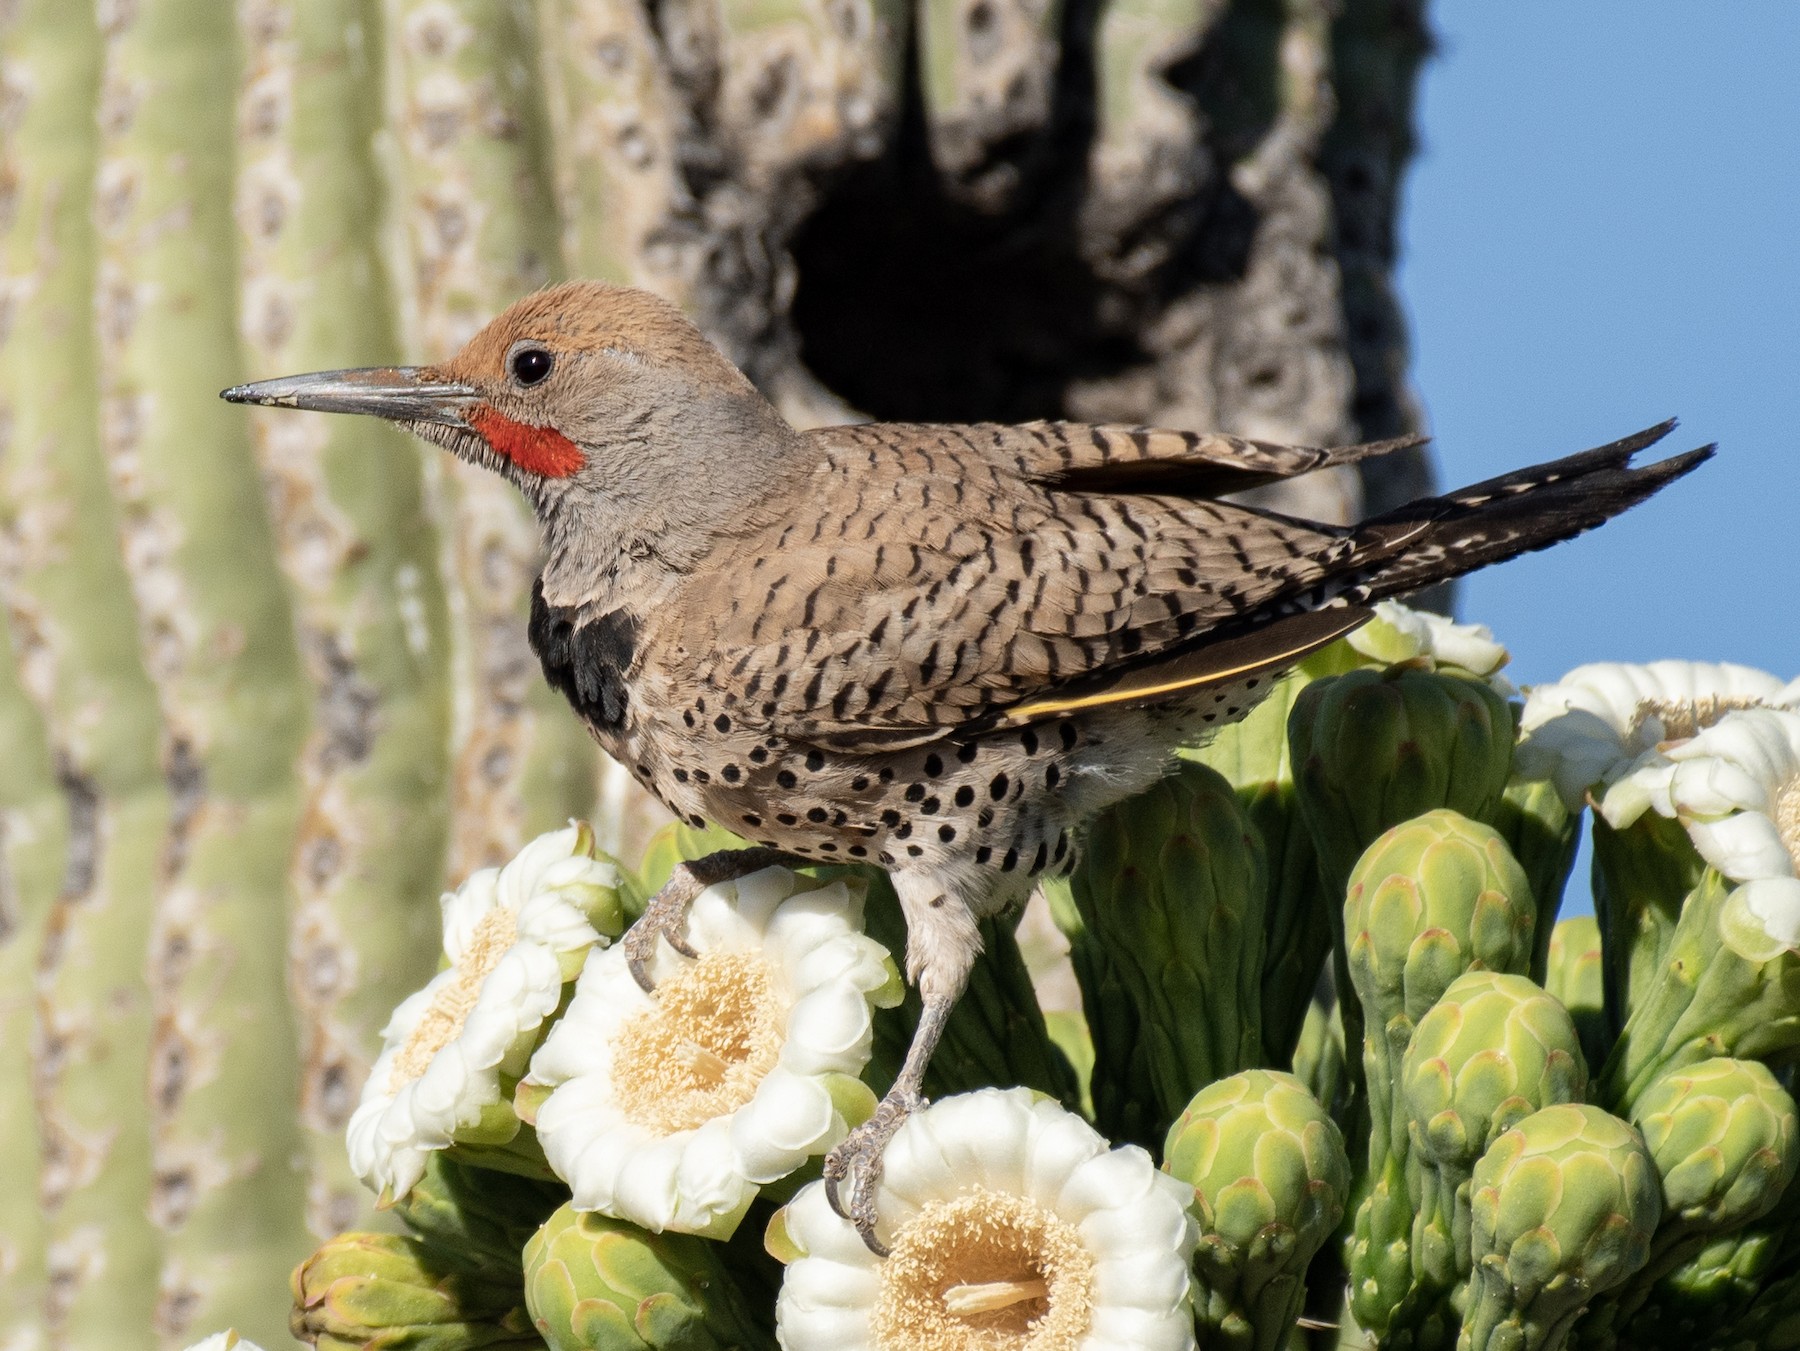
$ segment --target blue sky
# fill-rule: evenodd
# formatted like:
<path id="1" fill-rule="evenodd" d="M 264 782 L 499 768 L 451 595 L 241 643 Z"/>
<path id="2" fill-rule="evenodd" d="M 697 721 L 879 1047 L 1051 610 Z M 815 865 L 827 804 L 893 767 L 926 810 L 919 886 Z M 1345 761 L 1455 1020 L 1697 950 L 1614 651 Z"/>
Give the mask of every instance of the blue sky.
<path id="1" fill-rule="evenodd" d="M 1789 676 L 1800 672 L 1800 79 L 1800 0 L 1562 0 L 1439 0 L 1430 9 L 1442 46 L 1424 73 L 1419 118 L 1423 144 L 1406 188 L 1399 286 L 1413 324 L 1414 370 L 1446 482 L 1464 483 L 1537 459 L 1588 447 L 1676 414 L 1673 450 L 1717 440 L 1717 458 L 1651 502 L 1583 539 L 1476 574 L 1462 585 L 1461 615 L 1491 624 L 1515 655 L 1509 673 L 1519 683 L 1551 679 L 1580 662 L 1678 657 L 1736 660 Z M 1591 911 L 1585 845 L 1563 913 Z"/>
<path id="2" fill-rule="evenodd" d="M 1549 679 L 1581 661 L 1669 656 L 1738 660 L 1791 676 L 1800 670 L 1800 87 L 1800 4 L 1793 0 L 1585 0 L 1552 4 L 1545 0 L 1441 0 L 1429 8 L 1442 46 L 1424 73 L 1420 118 L 1423 145 L 1406 186 L 1400 287 L 1413 325 L 1414 371 L 1446 481 L 1459 483 L 1602 442 L 1676 414 L 1682 420 L 1669 449 L 1719 441 L 1719 457 L 1654 501 L 1584 539 L 1480 573 L 1463 584 L 1461 614 L 1491 624 L 1515 655 L 1509 672 L 1518 682 Z"/>

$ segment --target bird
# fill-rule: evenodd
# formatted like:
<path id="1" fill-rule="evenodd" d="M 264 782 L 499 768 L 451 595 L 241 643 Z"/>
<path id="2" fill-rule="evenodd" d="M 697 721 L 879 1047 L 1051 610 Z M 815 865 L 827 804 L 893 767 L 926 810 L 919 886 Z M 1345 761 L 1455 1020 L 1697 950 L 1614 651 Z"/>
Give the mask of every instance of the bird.
<path id="1" fill-rule="evenodd" d="M 522 297 L 440 365 L 333 370 L 238 385 L 221 396 L 236 403 L 381 417 L 511 481 L 532 504 L 541 529 L 542 565 L 531 599 L 527 636 L 544 670 L 604 749 L 684 821 L 720 824 L 755 844 L 684 863 L 622 941 L 640 983 L 662 941 L 691 956 L 681 922 L 702 888 L 778 863 L 863 863 L 887 870 L 907 925 L 905 966 L 923 1009 L 902 1066 L 876 1110 L 825 1157 L 829 1201 L 875 1251 L 881 1150 L 921 1099 L 924 1071 L 980 950 L 979 921 L 1020 905 L 1039 881 L 1072 865 L 1084 823 L 1169 773 L 1175 751 L 1244 716 L 1289 667 L 1370 619 L 1373 604 L 1572 537 L 1640 502 L 1710 457 L 1712 445 L 1636 467 L 1632 458 L 1670 433 L 1672 420 L 1605 446 L 1406 503 L 1348 526 L 1305 520 L 1229 500 L 1245 489 L 1418 445 L 1420 437 L 1317 450 L 1216 433 L 1128 425 L 864 423 L 797 430 L 677 308 L 644 290 L 576 280 Z"/>

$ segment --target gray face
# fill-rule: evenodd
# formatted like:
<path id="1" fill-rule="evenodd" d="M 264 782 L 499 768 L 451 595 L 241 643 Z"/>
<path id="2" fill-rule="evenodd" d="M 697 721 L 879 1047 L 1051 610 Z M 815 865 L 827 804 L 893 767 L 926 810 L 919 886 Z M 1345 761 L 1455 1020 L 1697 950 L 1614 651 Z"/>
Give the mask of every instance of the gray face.
<path id="1" fill-rule="evenodd" d="M 528 298 L 488 326 L 457 356 L 439 366 L 350 369 L 293 376 L 234 387 L 222 396 L 235 403 L 382 417 L 514 483 L 533 504 L 546 535 L 549 574 L 581 569 L 615 572 L 613 560 L 624 551 L 648 565 L 681 572 L 707 551 L 709 543 L 802 463 L 804 443 L 738 371 L 678 316 L 626 342 L 575 302 L 602 307 L 614 291 L 575 292 L 562 308 L 543 315 L 542 295 Z"/>

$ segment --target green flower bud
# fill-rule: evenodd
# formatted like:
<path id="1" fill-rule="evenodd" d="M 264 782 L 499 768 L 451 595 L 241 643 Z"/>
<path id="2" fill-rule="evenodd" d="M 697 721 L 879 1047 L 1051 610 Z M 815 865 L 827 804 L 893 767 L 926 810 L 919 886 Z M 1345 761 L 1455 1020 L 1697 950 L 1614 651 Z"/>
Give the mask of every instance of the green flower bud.
<path id="1" fill-rule="evenodd" d="M 772 1331 L 751 1325 L 745 1317 L 748 1304 L 720 1260 L 721 1246 L 696 1237 L 672 1233 L 651 1234 L 628 1223 L 566 1205 L 556 1210 L 526 1245 L 524 1252 L 525 1298 L 534 1327 L 553 1351 L 706 1351 L 773 1346 Z"/>
<path id="2" fill-rule="evenodd" d="M 293 1335 L 324 1351 L 360 1351 L 364 1348 L 405 1348 L 409 1351 L 476 1351 L 481 1348 L 532 1348 L 540 1345 L 525 1309 L 521 1279 L 516 1263 L 509 1272 L 483 1273 L 455 1260 L 449 1253 L 415 1237 L 351 1232 L 332 1239 L 292 1272 Z"/>
<path id="3" fill-rule="evenodd" d="M 1544 987 L 1566 1007 L 1580 1037 L 1587 1064 L 1593 1069 L 1603 1065 L 1610 1044 L 1604 1006 L 1602 940 L 1597 920 L 1591 914 L 1563 919 L 1554 926 L 1547 954 Z"/>
<path id="4" fill-rule="evenodd" d="M 1444 808 L 1389 829 L 1365 852 L 1351 875 L 1344 912 L 1350 975 L 1368 1026 L 1364 1055 L 1370 1079 L 1371 1112 L 1395 1149 L 1405 1151 L 1406 1119 L 1391 1112 L 1391 1084 L 1417 1021 L 1437 1002 L 1452 982 L 1471 969 L 1519 973 L 1529 965 L 1535 912 L 1526 877 L 1496 831 Z"/>
<path id="5" fill-rule="evenodd" d="M 1646 1266 L 1580 1322 L 1576 1335 L 1585 1351 L 1663 1341 L 1664 1327 L 1642 1318 L 1661 1282 L 1702 1250 L 1709 1236 L 1733 1232 L 1773 1211 L 1795 1171 L 1796 1108 L 1792 1099 L 1760 1062 L 1720 1058 L 1666 1074 L 1653 1081 L 1633 1105 L 1633 1116 L 1662 1181 L 1663 1215 Z"/>
<path id="6" fill-rule="evenodd" d="M 1714 1235 L 1659 1281 L 1652 1299 L 1639 1316 L 1640 1323 L 1671 1330 L 1689 1346 L 1717 1327 L 1722 1315 L 1744 1309 L 1768 1281 L 1792 1224 L 1792 1219 L 1775 1220 L 1773 1216 L 1734 1232 Z"/>
<path id="7" fill-rule="evenodd" d="M 1476 970 L 1459 977 L 1421 1020 L 1403 1057 L 1400 1085 L 1415 1170 L 1412 1258 L 1416 1283 L 1442 1297 L 1468 1276 L 1470 1268 L 1470 1182 L 1476 1163 L 1498 1136 L 1544 1106 L 1581 1101 L 1589 1078 L 1572 1021 L 1560 1002 L 1522 976 Z"/>
<path id="8" fill-rule="evenodd" d="M 612 865 L 615 877 L 611 884 L 585 883 L 563 887 L 563 894 L 584 912 L 598 933 L 610 940 L 621 935 L 627 923 L 627 913 L 636 914 L 642 909 L 642 902 L 637 896 L 637 879 L 623 865 L 599 848 L 591 824 L 577 821 L 578 834 L 573 853 Z"/>
<path id="9" fill-rule="evenodd" d="M 1101 815 L 1091 827 L 1083 857 L 1068 882 L 1081 925 L 1071 938 L 1072 955 L 1097 1053 L 1091 1086 L 1097 1126 L 1109 1138 L 1153 1147 L 1199 1087 L 1262 1061 L 1261 1010 L 1267 874 L 1262 844 L 1229 783 L 1207 766 L 1190 761 L 1143 793 Z"/>
<path id="10" fill-rule="evenodd" d="M 1352 872 L 1344 912 L 1349 972 L 1365 1021 L 1362 1061 L 1369 1106 L 1368 1174 L 1372 1189 L 1357 1213 L 1349 1254 L 1353 1312 L 1365 1329 L 1382 1336 L 1396 1317 L 1404 1318 L 1413 1282 L 1410 1249 L 1414 1212 L 1407 1175 L 1410 1140 L 1408 1115 L 1395 1098 L 1397 1078 L 1415 1026 L 1457 977 L 1472 969 L 1520 973 L 1530 964 L 1535 911 L 1524 874 L 1495 830 L 1441 808 L 1388 830 L 1367 850 Z"/>
<path id="11" fill-rule="evenodd" d="M 1778 1288 L 1793 1266 L 1795 1237 L 1800 1235 L 1800 1189 L 1791 1184 L 1768 1214 L 1738 1229 L 1714 1234 L 1658 1281 L 1648 1301 L 1629 1323 L 1624 1336 L 1630 1345 L 1723 1346 L 1736 1340 L 1752 1349 L 1757 1339 L 1741 1340 L 1732 1325 L 1747 1320 L 1766 1334 L 1770 1310 L 1783 1304 Z M 1792 1329 L 1800 1333 L 1800 1320 L 1793 1320 Z"/>
<path id="12" fill-rule="evenodd" d="M 1720 1057 L 1765 1059 L 1800 1048 L 1800 954 L 1778 947 L 1771 953 L 1746 939 L 1768 940 L 1765 934 L 1745 935 L 1733 928 L 1746 922 L 1732 911 L 1730 885 L 1709 868 L 1683 905 L 1654 981 L 1647 983 L 1614 1047 L 1597 1086 L 1597 1100 L 1629 1116 L 1650 1084 L 1670 1071 Z"/>
<path id="13" fill-rule="evenodd" d="M 1304 1301 L 1306 1265 L 1341 1221 L 1352 1178 L 1340 1131 L 1319 1104 L 1294 1075 L 1250 1069 L 1201 1089 L 1167 1134 L 1163 1170 L 1193 1186 L 1201 1236 L 1195 1258 L 1196 1302 L 1203 1344 L 1240 1351 L 1276 1351 L 1285 1344 Z"/>
<path id="14" fill-rule="evenodd" d="M 1795 1173 L 1796 1104 L 1761 1062 L 1720 1058 L 1660 1076 L 1633 1104 L 1632 1115 L 1662 1179 L 1665 1219 L 1658 1243 L 1679 1232 L 1708 1234 L 1735 1229 L 1770 1212 Z"/>
<path id="15" fill-rule="evenodd" d="M 1288 725 L 1290 755 L 1301 812 L 1316 847 L 1321 878 L 1328 898 L 1342 897 L 1359 856 L 1383 831 L 1435 808 L 1449 807 L 1477 821 L 1492 821 L 1510 770 L 1513 738 L 1512 708 L 1483 681 L 1429 670 L 1411 663 L 1382 670 L 1360 670 L 1309 684 L 1297 698 Z M 1334 900 L 1327 908 L 1334 938 L 1334 972 L 1340 992 L 1350 989 L 1340 912 Z M 1341 1012 L 1349 1047 L 1364 1042 L 1363 1010 L 1348 999 Z M 1363 1092 L 1361 1066 L 1353 1055 L 1350 1066 L 1352 1110 Z"/>
<path id="16" fill-rule="evenodd" d="M 1543 1108 L 1502 1134 L 1477 1163 L 1472 1181 L 1472 1275 L 1458 1351 L 1557 1351 L 1568 1339 L 1574 1321 L 1594 1297 L 1623 1283 L 1644 1266 L 1662 1209 L 1656 1171 L 1635 1128 L 1593 1106 L 1568 1104 Z"/>

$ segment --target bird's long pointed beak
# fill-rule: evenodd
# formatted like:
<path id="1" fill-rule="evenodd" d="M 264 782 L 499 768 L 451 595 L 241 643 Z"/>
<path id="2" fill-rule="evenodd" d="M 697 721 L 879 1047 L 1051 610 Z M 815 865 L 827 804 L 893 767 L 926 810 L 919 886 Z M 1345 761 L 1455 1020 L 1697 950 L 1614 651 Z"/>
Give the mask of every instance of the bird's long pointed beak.
<path id="1" fill-rule="evenodd" d="M 228 402 L 326 412 L 364 414 L 401 422 L 430 422 L 467 429 L 464 413 L 481 397 L 471 386 L 444 379 L 430 367 L 375 367 L 310 373 L 251 383 L 224 390 L 220 396 Z"/>

